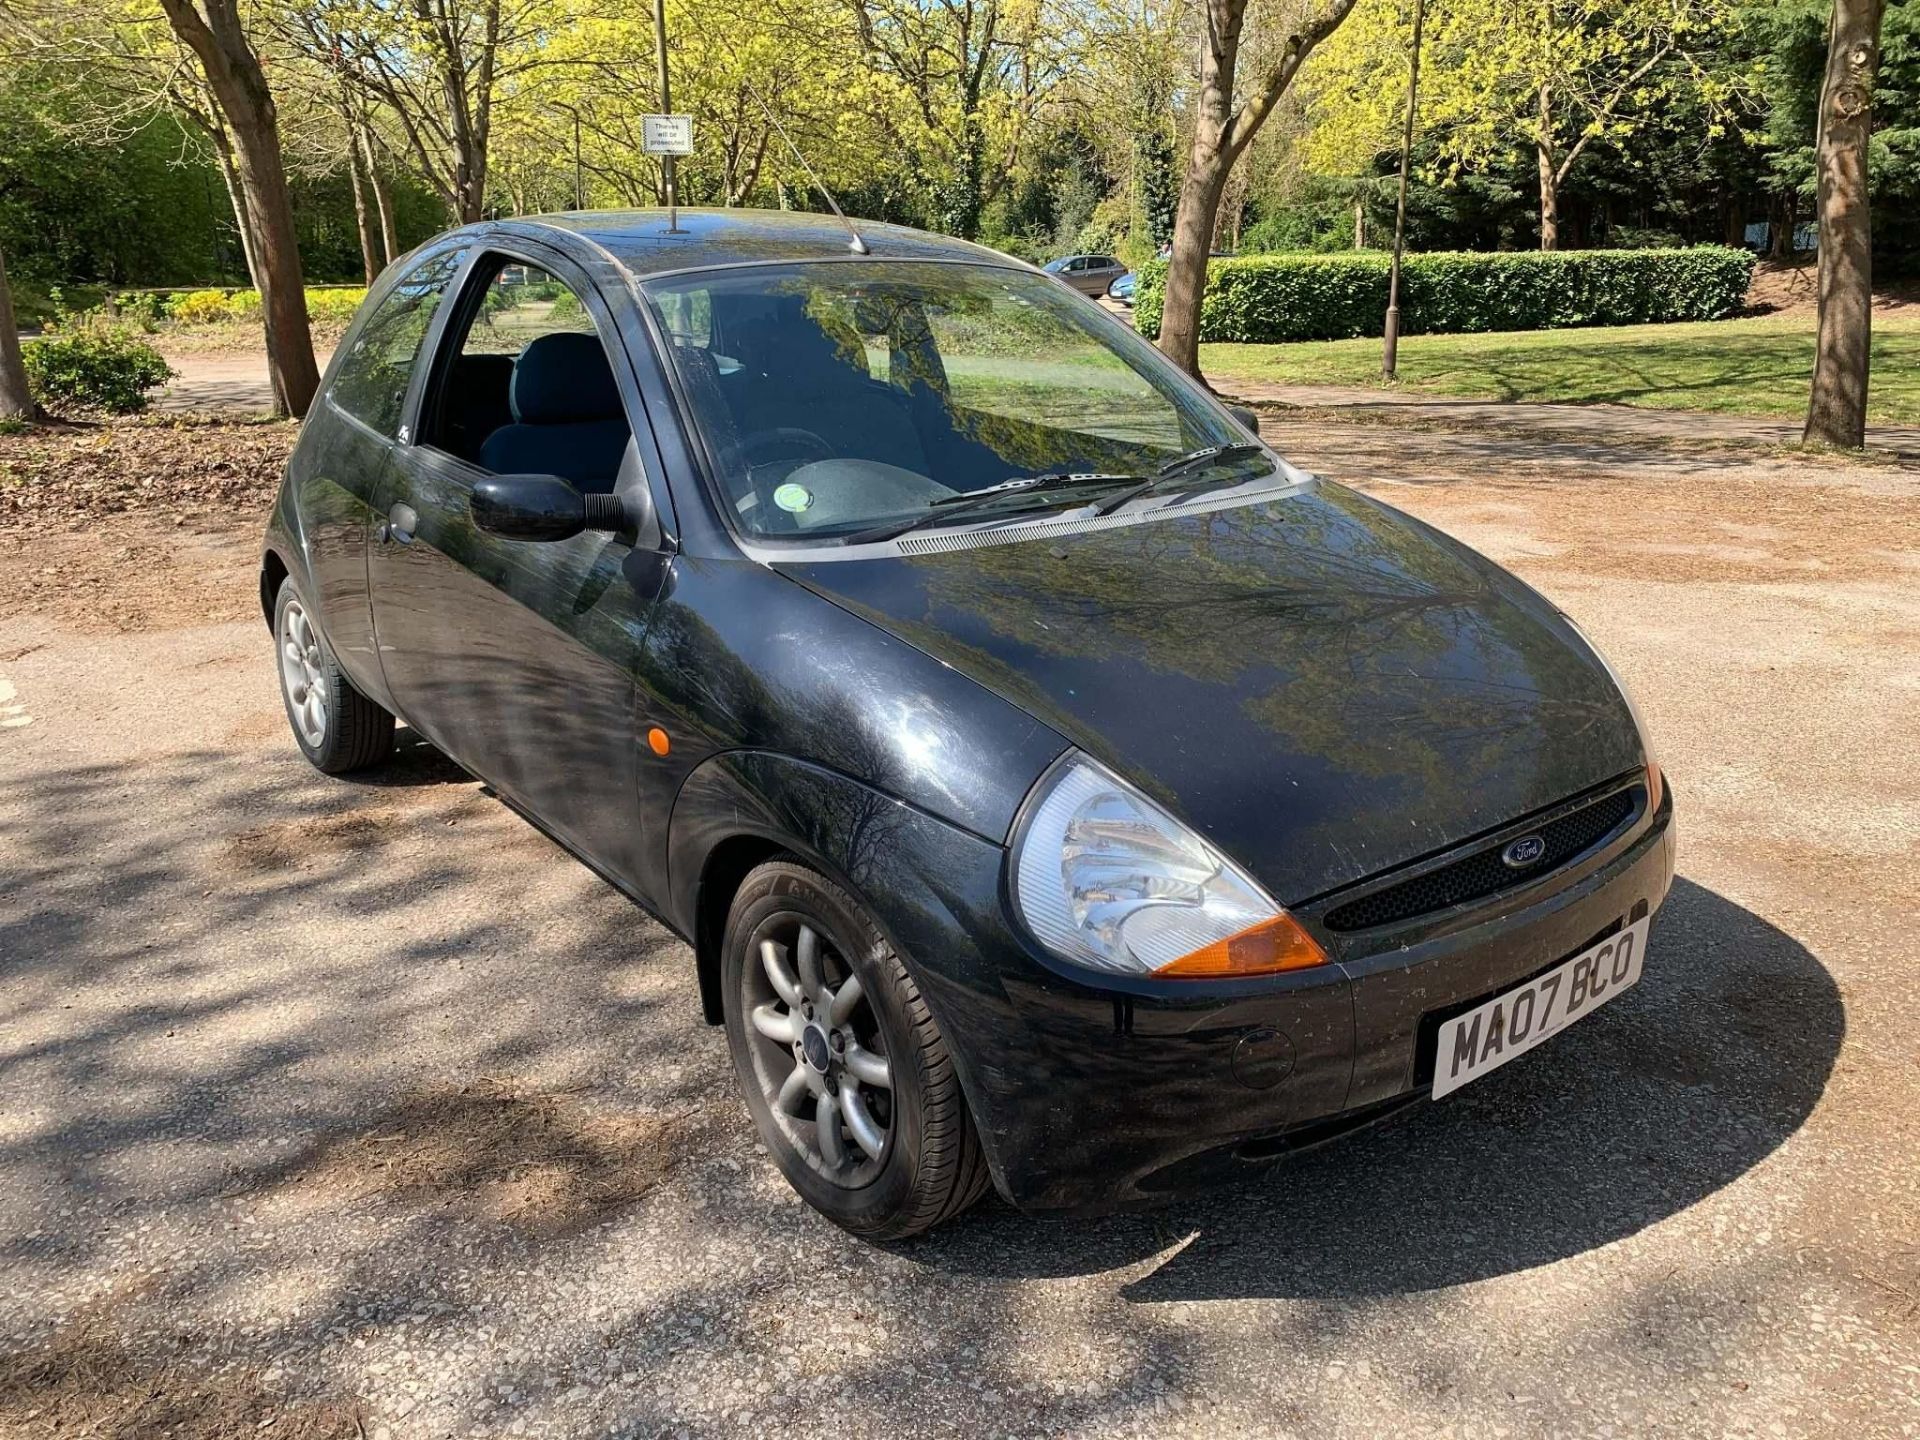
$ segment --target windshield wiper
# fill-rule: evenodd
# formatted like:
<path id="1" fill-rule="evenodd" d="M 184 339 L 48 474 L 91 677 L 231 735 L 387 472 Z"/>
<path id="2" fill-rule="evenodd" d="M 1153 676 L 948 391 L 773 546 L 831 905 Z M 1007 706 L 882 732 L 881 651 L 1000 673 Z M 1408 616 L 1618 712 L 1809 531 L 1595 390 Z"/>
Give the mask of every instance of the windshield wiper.
<path id="1" fill-rule="evenodd" d="M 1203 447 L 1178 457 L 1160 467 L 1156 474 L 1127 489 L 1105 498 L 1092 507 L 1095 515 L 1109 514 L 1136 498 L 1153 493 L 1168 481 L 1214 466 L 1265 454 L 1265 447 L 1253 443 L 1240 442 Z"/>
<path id="2" fill-rule="evenodd" d="M 1018 476 L 975 491 L 962 492 L 932 500 L 923 513 L 886 522 L 844 537 L 842 543 L 849 545 L 882 541 L 932 524 L 950 522 L 1011 495 L 1041 499 L 1089 486 L 1125 485 L 1142 479 L 1138 475 L 1091 472 L 1064 472 L 1029 476 Z"/>

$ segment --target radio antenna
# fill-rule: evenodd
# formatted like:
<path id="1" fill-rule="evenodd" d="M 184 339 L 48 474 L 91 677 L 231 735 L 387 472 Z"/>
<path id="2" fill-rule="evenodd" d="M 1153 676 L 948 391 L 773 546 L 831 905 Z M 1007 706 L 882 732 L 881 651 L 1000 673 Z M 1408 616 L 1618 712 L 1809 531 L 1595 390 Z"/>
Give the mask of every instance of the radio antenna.
<path id="1" fill-rule="evenodd" d="M 793 156 L 810 178 L 836 217 L 845 228 L 850 236 L 849 249 L 857 255 L 870 255 L 870 249 L 853 224 L 843 212 L 834 197 L 800 151 L 751 81 L 743 73 L 742 80 L 774 129 Z"/>

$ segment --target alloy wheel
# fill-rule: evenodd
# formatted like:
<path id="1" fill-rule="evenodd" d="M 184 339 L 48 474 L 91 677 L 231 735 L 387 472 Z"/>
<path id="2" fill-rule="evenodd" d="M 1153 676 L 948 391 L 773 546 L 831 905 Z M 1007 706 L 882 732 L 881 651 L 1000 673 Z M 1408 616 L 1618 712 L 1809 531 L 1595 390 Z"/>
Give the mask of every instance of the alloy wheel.
<path id="1" fill-rule="evenodd" d="M 892 1073 L 874 1012 L 859 978 L 839 950 L 814 923 L 794 914 L 772 916 L 756 932 L 748 954 L 759 962 L 743 966 L 741 981 L 755 1078 L 783 1135 L 820 1175 L 847 1189 L 870 1183 L 882 1170 L 892 1137 L 894 1109 Z"/>
<path id="2" fill-rule="evenodd" d="M 279 640 L 281 672 L 290 712 L 299 735 L 309 748 L 318 750 L 326 741 L 329 716 L 323 662 L 317 632 L 299 599 L 288 599 L 282 609 Z"/>

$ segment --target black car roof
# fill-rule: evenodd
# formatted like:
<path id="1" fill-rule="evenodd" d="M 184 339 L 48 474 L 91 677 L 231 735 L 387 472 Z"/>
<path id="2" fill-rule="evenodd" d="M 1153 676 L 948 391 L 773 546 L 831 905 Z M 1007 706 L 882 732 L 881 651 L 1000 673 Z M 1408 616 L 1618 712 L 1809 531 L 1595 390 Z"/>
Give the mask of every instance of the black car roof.
<path id="1" fill-rule="evenodd" d="M 485 227 L 489 230 L 567 231 L 608 252 L 639 279 L 667 272 L 744 263 L 770 263 L 849 258 L 849 233 L 832 214 L 730 208 L 679 210 L 676 229 L 670 233 L 666 210 L 590 211 L 523 217 Z M 964 260 L 1017 265 L 1021 263 L 980 245 L 905 227 L 856 219 L 852 222 L 874 258 Z"/>

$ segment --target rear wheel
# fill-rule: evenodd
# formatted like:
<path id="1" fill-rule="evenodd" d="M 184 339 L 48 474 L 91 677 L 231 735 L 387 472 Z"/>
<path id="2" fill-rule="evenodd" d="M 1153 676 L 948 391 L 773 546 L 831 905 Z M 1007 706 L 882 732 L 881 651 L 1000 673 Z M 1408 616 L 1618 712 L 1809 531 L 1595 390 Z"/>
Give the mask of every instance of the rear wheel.
<path id="1" fill-rule="evenodd" d="M 983 1194 L 990 1176 L 944 1040 L 901 961 L 853 899 L 825 876 L 794 862 L 774 861 L 751 872 L 734 898 L 723 944 L 721 980 L 730 1048 L 750 1111 L 775 1162 L 806 1201 L 846 1229 L 874 1239 L 917 1234 L 965 1210 Z"/>
<path id="2" fill-rule="evenodd" d="M 341 671 L 314 622 L 305 602 L 290 578 L 282 581 L 275 601 L 274 630 L 283 699 L 296 742 L 311 763 L 327 774 L 342 774 L 371 766 L 385 760 L 393 751 L 395 722 L 391 714 L 359 692 Z"/>

